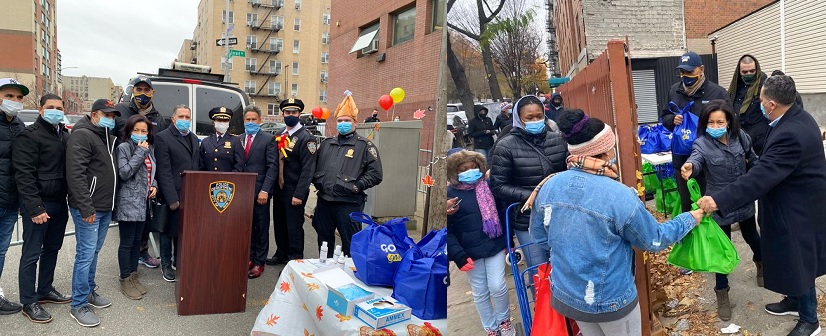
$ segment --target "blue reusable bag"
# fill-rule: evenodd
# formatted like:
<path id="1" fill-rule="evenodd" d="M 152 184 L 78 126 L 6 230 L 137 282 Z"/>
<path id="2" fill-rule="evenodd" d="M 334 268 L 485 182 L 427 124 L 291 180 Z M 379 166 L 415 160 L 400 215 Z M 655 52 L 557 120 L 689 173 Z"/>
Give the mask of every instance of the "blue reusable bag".
<path id="1" fill-rule="evenodd" d="M 672 136 L 672 132 L 667 129 L 660 123 L 655 128 L 655 132 L 659 140 L 657 144 L 658 146 L 658 152 L 667 152 L 671 151 Z"/>
<path id="2" fill-rule="evenodd" d="M 638 129 L 638 141 L 640 144 L 640 149 L 642 154 L 652 154 L 657 153 L 661 151 L 660 138 L 657 133 L 657 129 L 648 125 L 640 125 Z"/>
<path id="3" fill-rule="evenodd" d="M 379 224 L 373 221 L 371 217 L 362 213 L 355 212 L 350 214 L 350 218 L 354 221 L 368 225 L 367 227 L 353 235 L 351 243 L 351 256 L 356 267 L 355 276 L 364 283 L 371 286 L 380 286 L 389 287 L 393 285 L 393 280 L 397 269 L 401 263 L 402 257 L 414 243 L 408 236 L 405 223 L 410 219 L 402 218 L 393 219 L 383 224 Z"/>
<path id="4" fill-rule="evenodd" d="M 394 289 L 392 297 L 411 308 L 412 314 L 423 320 L 443 319 L 447 317 L 447 288 L 449 284 L 446 234 L 446 228 L 438 231 L 433 231 L 426 236 L 415 246 L 411 247 L 404 256 L 394 279 Z"/>
<path id="5" fill-rule="evenodd" d="M 679 108 L 674 102 L 670 102 L 669 105 L 672 110 L 677 112 L 676 115 L 683 115 L 683 122 L 679 125 L 675 126 L 672 136 L 671 148 L 673 154 L 682 155 L 690 155 L 692 151 L 692 146 L 697 134 L 698 117 L 690 112 L 694 102 L 692 101 L 682 108 Z"/>

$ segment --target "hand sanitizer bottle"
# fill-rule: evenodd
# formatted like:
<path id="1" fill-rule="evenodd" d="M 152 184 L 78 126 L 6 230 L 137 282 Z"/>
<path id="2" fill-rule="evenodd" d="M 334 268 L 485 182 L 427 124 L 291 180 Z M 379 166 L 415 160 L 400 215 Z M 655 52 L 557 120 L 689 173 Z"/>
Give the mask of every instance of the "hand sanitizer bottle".
<path id="1" fill-rule="evenodd" d="M 322 243 L 320 250 L 319 260 L 321 263 L 325 263 L 327 260 L 328 250 L 327 241 L 323 242 Z"/>

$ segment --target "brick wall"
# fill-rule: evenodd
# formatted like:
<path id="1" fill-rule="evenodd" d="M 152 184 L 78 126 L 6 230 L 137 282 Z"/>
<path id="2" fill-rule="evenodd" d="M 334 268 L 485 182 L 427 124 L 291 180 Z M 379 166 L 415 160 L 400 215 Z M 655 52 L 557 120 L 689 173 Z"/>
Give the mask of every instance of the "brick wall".
<path id="1" fill-rule="evenodd" d="M 708 34 L 768 4 L 775 2 L 774 0 L 685 0 L 686 32 L 686 37 L 690 39 L 697 38 L 707 38 Z"/>
<path id="2" fill-rule="evenodd" d="M 576 62 L 581 49 L 585 47 L 585 43 L 584 22 L 582 16 L 582 0 L 556 0 L 553 12 L 553 20 L 556 31 L 559 54 L 560 73 L 565 76 Z"/>
<path id="3" fill-rule="evenodd" d="M 379 108 L 378 101 L 383 94 L 387 94 L 395 87 L 402 87 L 406 93 L 404 101 L 395 106 L 395 114 L 400 116 L 400 120 L 413 120 L 413 113 L 418 109 L 426 110 L 431 106 L 435 112 L 428 112 L 423 120 L 423 125 L 420 148 L 431 148 L 432 144 L 437 92 L 437 82 L 439 73 L 439 57 L 442 35 L 440 30 L 431 33 L 433 0 L 394 0 L 381 2 L 364 0 L 349 0 L 345 2 L 339 1 L 331 1 L 331 19 L 330 70 L 328 87 L 329 95 L 328 105 L 332 113 L 343 98 L 345 90 L 350 90 L 360 112 L 359 121 L 363 122 L 370 114 L 373 108 L 379 109 L 381 121 L 389 121 L 387 113 Z M 416 5 L 416 20 L 413 40 L 392 46 L 393 13 Z M 360 28 L 374 23 L 380 21 L 379 40 L 379 52 L 358 58 L 357 53 L 348 53 L 359 36 Z M 335 121 L 332 117 L 328 121 L 327 134 L 332 135 L 335 131 Z M 376 56 L 385 54 L 385 62 L 376 62 Z"/>
<path id="4" fill-rule="evenodd" d="M 631 55 L 636 58 L 648 58 L 679 55 L 683 53 L 683 25 L 682 0 L 583 0 L 583 7 L 589 60 L 599 56 L 605 49 L 610 39 L 624 39 L 628 36 Z"/>

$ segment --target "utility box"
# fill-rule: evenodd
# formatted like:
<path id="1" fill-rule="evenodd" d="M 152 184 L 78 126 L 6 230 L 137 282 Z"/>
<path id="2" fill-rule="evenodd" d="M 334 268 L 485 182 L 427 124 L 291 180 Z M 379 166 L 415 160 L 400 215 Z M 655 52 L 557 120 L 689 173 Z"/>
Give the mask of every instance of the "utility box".
<path id="1" fill-rule="evenodd" d="M 414 218 L 418 192 L 418 172 L 420 144 L 422 121 L 399 121 L 397 122 L 365 123 L 356 124 L 357 133 L 366 138 L 373 134 L 372 143 L 377 147 L 383 168 L 383 181 L 377 186 L 366 190 L 367 197 L 364 212 L 374 218 L 389 217 L 393 218 L 402 217 Z"/>

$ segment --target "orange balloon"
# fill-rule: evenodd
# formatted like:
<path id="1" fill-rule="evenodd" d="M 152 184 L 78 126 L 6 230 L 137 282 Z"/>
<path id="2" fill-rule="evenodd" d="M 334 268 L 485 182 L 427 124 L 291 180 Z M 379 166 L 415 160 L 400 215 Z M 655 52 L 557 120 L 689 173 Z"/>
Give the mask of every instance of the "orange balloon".
<path id="1" fill-rule="evenodd" d="M 322 108 L 322 115 L 321 119 L 328 119 L 330 116 L 330 111 L 329 109 L 325 107 L 326 108 Z"/>

